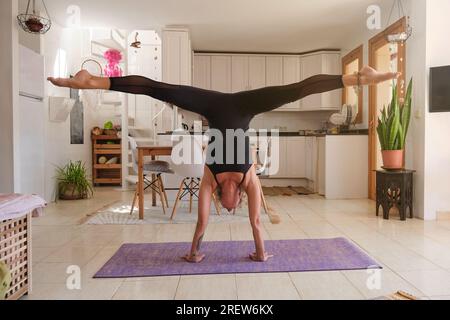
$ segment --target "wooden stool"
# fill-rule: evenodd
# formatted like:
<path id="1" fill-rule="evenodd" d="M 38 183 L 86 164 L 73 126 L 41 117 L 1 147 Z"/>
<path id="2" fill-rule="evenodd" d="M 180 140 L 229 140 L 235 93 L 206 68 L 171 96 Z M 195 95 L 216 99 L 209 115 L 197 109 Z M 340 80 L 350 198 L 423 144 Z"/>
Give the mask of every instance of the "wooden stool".
<path id="1" fill-rule="evenodd" d="M 376 214 L 378 217 L 380 205 L 382 207 L 384 219 L 388 220 L 390 211 L 392 208 L 397 207 L 399 211 L 401 220 L 406 221 L 406 211 L 409 207 L 410 218 L 413 218 L 413 176 L 416 171 L 410 170 L 400 170 L 396 171 L 376 170 L 377 178 L 377 185 L 376 189 L 377 193 L 376 200 Z"/>

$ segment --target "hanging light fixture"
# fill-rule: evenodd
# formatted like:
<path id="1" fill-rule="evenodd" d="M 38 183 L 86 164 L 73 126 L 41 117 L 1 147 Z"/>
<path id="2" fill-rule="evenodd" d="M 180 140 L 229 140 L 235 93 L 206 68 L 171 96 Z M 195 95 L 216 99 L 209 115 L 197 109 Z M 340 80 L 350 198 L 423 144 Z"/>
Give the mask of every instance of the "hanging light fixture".
<path id="1" fill-rule="evenodd" d="M 142 44 L 138 39 L 139 33 L 137 32 L 136 31 L 135 40 L 130 46 L 137 49 L 140 49 Z"/>
<path id="2" fill-rule="evenodd" d="M 386 37 L 387 41 L 394 44 L 400 43 L 402 44 L 406 42 L 411 36 L 413 31 L 411 25 L 410 27 L 409 17 L 405 13 L 403 5 L 402 0 L 394 0 L 390 13 L 386 29 L 390 26 L 393 13 L 397 6 L 399 18 L 404 17 L 405 17 L 406 15 L 407 22 L 406 30 L 403 32 L 395 34 L 387 34 Z"/>
<path id="3" fill-rule="evenodd" d="M 42 0 L 42 5 L 46 13 L 46 17 L 40 16 L 36 13 L 36 0 L 28 0 L 27 8 L 25 14 L 21 14 L 17 16 L 19 24 L 23 30 L 29 33 L 36 34 L 43 34 L 47 33 L 50 29 L 52 24 L 51 19 L 46 6 L 44 0 Z M 32 3 L 32 13 L 29 11 Z"/>

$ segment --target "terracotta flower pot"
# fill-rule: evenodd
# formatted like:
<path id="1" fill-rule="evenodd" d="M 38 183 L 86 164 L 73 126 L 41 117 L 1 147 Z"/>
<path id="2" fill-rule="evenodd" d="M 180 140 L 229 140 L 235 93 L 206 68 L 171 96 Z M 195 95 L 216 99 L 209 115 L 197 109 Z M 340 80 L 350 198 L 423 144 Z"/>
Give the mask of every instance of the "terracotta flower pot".
<path id="1" fill-rule="evenodd" d="M 403 158 L 404 154 L 403 150 L 386 150 L 382 151 L 383 164 L 383 168 L 388 169 L 402 169 L 403 167 Z"/>

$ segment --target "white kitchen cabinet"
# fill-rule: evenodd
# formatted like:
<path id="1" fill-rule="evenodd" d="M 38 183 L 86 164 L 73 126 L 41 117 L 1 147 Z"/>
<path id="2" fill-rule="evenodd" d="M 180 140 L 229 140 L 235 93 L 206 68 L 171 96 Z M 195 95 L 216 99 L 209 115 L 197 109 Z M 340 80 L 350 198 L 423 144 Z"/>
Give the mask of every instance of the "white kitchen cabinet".
<path id="1" fill-rule="evenodd" d="M 271 167 L 270 176 L 272 178 L 285 178 L 290 179 L 301 178 L 305 178 L 306 172 L 305 156 L 306 146 L 306 141 L 305 137 L 279 137 L 279 152 L 277 157 L 279 162 L 278 168 L 278 172 L 273 172 L 274 166 Z M 274 155 L 275 151 L 272 144 L 271 154 L 271 158 L 274 159 Z"/>
<path id="2" fill-rule="evenodd" d="M 300 82 L 301 72 L 300 56 L 284 56 L 283 59 L 283 85 L 287 85 Z M 301 111 L 301 102 L 300 100 L 286 105 L 276 110 L 278 111 Z"/>
<path id="3" fill-rule="evenodd" d="M 328 199 L 366 199 L 368 196 L 368 137 L 363 135 L 331 135 L 318 138 L 318 170 L 317 174 L 318 184 L 318 193 L 325 196 Z"/>
<path id="4" fill-rule="evenodd" d="M 196 87 L 209 90 L 211 87 L 211 56 L 205 55 L 196 55 L 194 58 L 193 81 L 193 85 Z"/>
<path id="5" fill-rule="evenodd" d="M 249 90 L 249 67 L 248 62 L 249 64 L 248 56 L 232 56 L 232 92 L 234 93 Z"/>
<path id="6" fill-rule="evenodd" d="M 292 55 L 293 56 L 266 56 L 266 86 L 274 86 L 287 85 L 299 82 L 301 74 L 300 71 L 300 57 Z M 292 103 L 285 105 L 273 111 L 300 111 L 301 101 L 297 101 Z"/>
<path id="7" fill-rule="evenodd" d="M 320 74 L 341 74 L 341 66 L 340 53 L 323 51 L 304 55 L 288 55 L 230 54 L 202 53 L 196 54 L 194 69 L 194 81 L 200 85 L 208 87 L 212 90 L 233 93 L 255 89 L 267 86 L 287 85 L 299 82 L 312 76 Z M 342 89 L 326 93 L 313 95 L 278 108 L 274 111 L 315 111 L 340 110 Z M 210 74 L 208 78 L 208 69 Z"/>
<path id="8" fill-rule="evenodd" d="M 187 29 L 179 28 L 167 28 L 162 31 L 162 81 L 168 83 L 178 85 L 192 85 L 193 76 L 192 75 L 192 51 L 189 31 Z M 162 126 L 158 129 L 161 131 L 168 131 L 177 129 L 181 125 L 178 120 L 178 115 L 179 111 L 176 105 L 173 109 L 167 108 L 162 115 Z"/>
<path id="9" fill-rule="evenodd" d="M 326 189 L 326 155 L 326 138 L 324 137 L 320 137 L 317 139 L 318 149 L 318 160 L 317 169 L 318 167 L 317 176 L 317 191 L 319 195 L 325 195 Z"/>
<path id="10" fill-rule="evenodd" d="M 341 70 L 340 53 L 315 53 L 307 55 L 301 57 L 301 72 L 302 76 L 301 79 L 304 80 L 312 76 L 322 74 L 327 74 L 336 75 L 341 74 Z M 341 110 L 342 105 L 341 101 L 342 89 L 329 92 L 309 96 L 302 99 L 301 110 L 304 111 Z"/>
<path id="11" fill-rule="evenodd" d="M 232 57 L 232 91 L 233 93 L 261 88 L 266 86 L 266 75 L 265 56 L 256 56 L 238 55 Z"/>
<path id="12" fill-rule="evenodd" d="M 266 56 L 248 56 L 249 73 L 248 80 L 249 90 L 252 90 L 262 88 L 266 86 Z"/>
<path id="13" fill-rule="evenodd" d="M 266 59 L 266 85 L 269 86 L 279 86 L 283 84 L 283 57 L 279 56 L 267 56 Z"/>
<path id="14" fill-rule="evenodd" d="M 211 85 L 210 89 L 216 91 L 227 93 L 232 93 L 232 60 L 231 56 L 225 55 L 223 56 L 215 55 L 211 57 Z"/>
<path id="15" fill-rule="evenodd" d="M 287 143 L 288 137 L 279 137 L 275 142 L 273 138 L 271 142 L 270 158 L 271 160 L 270 164 L 269 173 L 270 178 L 283 178 L 287 176 L 287 168 L 286 164 L 287 164 L 286 160 L 287 156 Z"/>
<path id="16" fill-rule="evenodd" d="M 287 152 L 286 161 L 287 177 L 292 178 L 305 178 L 306 174 L 306 165 L 305 161 L 306 145 L 306 141 L 305 137 L 289 137 L 287 140 Z"/>
<path id="17" fill-rule="evenodd" d="M 308 181 L 308 187 L 313 191 L 317 192 L 318 188 L 317 174 L 318 164 L 318 141 L 317 143 L 318 138 L 314 136 L 315 137 L 306 137 L 305 160 L 306 174 L 305 176 Z"/>

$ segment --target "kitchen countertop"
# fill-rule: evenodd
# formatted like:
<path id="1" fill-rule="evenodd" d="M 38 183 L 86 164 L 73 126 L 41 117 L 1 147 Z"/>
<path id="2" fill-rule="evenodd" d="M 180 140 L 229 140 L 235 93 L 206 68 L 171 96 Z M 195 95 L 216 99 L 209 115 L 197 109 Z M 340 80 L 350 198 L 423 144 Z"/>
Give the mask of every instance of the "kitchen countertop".
<path id="1" fill-rule="evenodd" d="M 310 136 L 315 137 L 336 136 L 347 136 L 364 135 L 368 135 L 368 129 L 365 129 L 361 130 L 354 130 L 342 132 L 335 134 L 329 133 L 311 132 L 313 133 L 303 132 L 303 130 L 295 132 L 280 132 L 279 135 L 281 137 L 301 137 L 306 136 L 306 137 Z M 171 133 L 173 132 L 168 132 L 166 133 L 160 133 L 159 135 L 165 136 L 173 134 Z M 270 136 L 270 130 L 268 130 L 267 135 Z M 193 132 L 190 133 L 193 134 Z"/>

